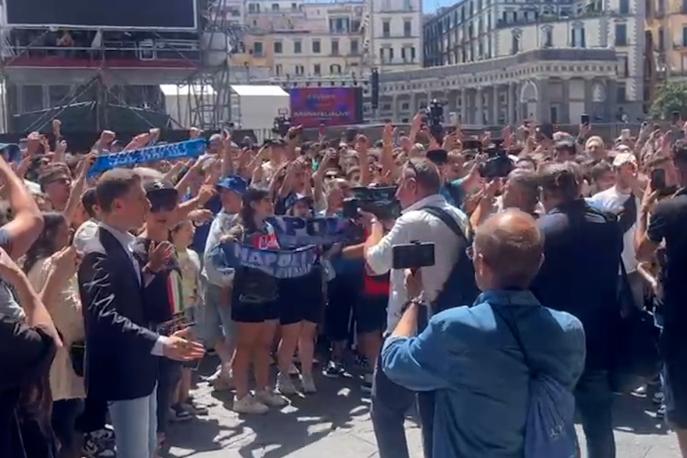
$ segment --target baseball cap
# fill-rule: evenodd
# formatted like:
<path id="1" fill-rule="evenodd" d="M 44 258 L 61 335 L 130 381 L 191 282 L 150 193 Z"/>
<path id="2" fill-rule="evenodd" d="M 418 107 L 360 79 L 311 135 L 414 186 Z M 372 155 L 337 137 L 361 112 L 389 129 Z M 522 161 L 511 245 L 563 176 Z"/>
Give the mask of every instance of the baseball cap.
<path id="1" fill-rule="evenodd" d="M 144 188 L 146 192 L 146 196 L 151 204 L 151 212 L 155 213 L 162 210 L 172 211 L 178 203 L 178 191 L 169 183 L 159 180 L 154 180 L 145 184 Z"/>
<path id="2" fill-rule="evenodd" d="M 245 193 L 248 187 L 246 180 L 239 176 L 230 176 L 224 178 L 218 182 L 216 186 L 219 188 L 229 190 L 241 195 Z"/>
<path id="3" fill-rule="evenodd" d="M 570 149 L 574 150 L 575 149 L 575 145 L 574 141 L 570 138 L 563 138 L 555 143 L 554 148 L 557 149 Z"/>
<path id="4" fill-rule="evenodd" d="M 288 209 L 294 206 L 299 202 L 303 201 L 307 203 L 308 205 L 312 205 L 313 201 L 312 197 L 301 193 L 293 194 L 288 197 L 285 203 L 285 207 Z"/>
<path id="5" fill-rule="evenodd" d="M 612 165 L 615 167 L 620 167 L 625 164 L 629 163 L 637 165 L 637 159 L 633 153 L 625 152 L 621 152 L 616 155 L 613 161 Z"/>
<path id="6" fill-rule="evenodd" d="M 48 184 L 63 180 L 67 180 L 69 181 L 72 179 L 68 169 L 65 165 L 53 165 L 46 168 L 40 176 L 38 180 L 41 187 L 43 187 Z"/>

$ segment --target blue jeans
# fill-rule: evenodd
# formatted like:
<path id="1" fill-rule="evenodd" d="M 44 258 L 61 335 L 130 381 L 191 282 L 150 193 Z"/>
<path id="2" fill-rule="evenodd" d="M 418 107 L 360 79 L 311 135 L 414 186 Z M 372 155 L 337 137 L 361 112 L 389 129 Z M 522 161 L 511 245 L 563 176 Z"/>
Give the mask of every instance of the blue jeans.
<path id="1" fill-rule="evenodd" d="M 156 388 L 150 395 L 130 400 L 108 402 L 110 415 L 115 434 L 116 452 L 118 457 L 127 458 L 153 458 L 157 445 L 157 424 L 156 407 L 157 403 Z"/>
<path id="2" fill-rule="evenodd" d="M 574 393 L 578 412 L 581 418 L 587 445 L 587 452 L 588 458 L 615 458 L 616 452 L 613 433 L 612 414 L 612 402 L 613 394 L 611 390 L 608 370 L 585 370 L 577 384 Z"/>
<path id="3" fill-rule="evenodd" d="M 380 458 L 409 458 L 409 454 L 404 425 L 406 413 L 417 402 L 422 432 L 424 456 L 431 457 L 433 448 L 432 439 L 433 434 L 434 392 L 416 393 L 392 382 L 382 371 L 381 354 L 374 372 L 372 392 L 371 418 L 379 452 Z"/>

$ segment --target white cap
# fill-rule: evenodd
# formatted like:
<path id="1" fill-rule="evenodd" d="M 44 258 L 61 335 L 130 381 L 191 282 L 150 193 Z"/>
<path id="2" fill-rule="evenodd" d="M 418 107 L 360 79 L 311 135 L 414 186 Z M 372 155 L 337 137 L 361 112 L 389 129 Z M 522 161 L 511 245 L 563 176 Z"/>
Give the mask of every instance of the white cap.
<path id="1" fill-rule="evenodd" d="M 613 167 L 620 167 L 627 163 L 631 163 L 637 166 L 637 159 L 633 153 L 625 152 L 621 152 L 616 155 L 613 161 Z"/>

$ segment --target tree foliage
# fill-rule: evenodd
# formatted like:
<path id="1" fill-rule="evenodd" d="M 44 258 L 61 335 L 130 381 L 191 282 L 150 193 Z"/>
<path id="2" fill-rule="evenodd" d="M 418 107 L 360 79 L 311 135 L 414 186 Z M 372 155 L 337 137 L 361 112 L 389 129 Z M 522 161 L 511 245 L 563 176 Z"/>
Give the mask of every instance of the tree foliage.
<path id="1" fill-rule="evenodd" d="M 681 113 L 683 119 L 685 119 L 687 112 L 687 83 L 668 82 L 658 88 L 650 112 L 651 116 L 656 119 L 670 119 L 672 113 L 676 111 Z"/>

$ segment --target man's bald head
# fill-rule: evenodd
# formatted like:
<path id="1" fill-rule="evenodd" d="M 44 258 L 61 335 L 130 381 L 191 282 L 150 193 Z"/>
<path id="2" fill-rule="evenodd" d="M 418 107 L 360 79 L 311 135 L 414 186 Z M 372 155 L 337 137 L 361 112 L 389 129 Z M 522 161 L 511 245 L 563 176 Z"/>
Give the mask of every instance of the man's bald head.
<path id="1" fill-rule="evenodd" d="M 483 262 L 488 270 L 489 282 L 488 288 L 528 288 L 530 284 L 537 274 L 543 259 L 543 237 L 533 217 L 517 209 L 508 209 L 489 218 L 477 229 L 474 242 L 476 262 Z"/>

